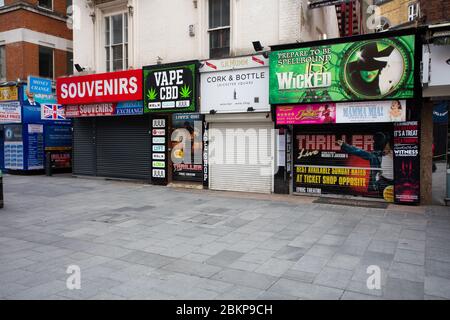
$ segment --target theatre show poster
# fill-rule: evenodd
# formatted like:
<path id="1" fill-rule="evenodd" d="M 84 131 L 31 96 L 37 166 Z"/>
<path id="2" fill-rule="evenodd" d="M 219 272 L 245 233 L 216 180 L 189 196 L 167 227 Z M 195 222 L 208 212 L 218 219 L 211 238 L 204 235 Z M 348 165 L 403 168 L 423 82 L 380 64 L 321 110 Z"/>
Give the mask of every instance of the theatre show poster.
<path id="1" fill-rule="evenodd" d="M 395 174 L 396 178 L 395 191 L 395 201 L 398 203 L 404 203 L 417 204 L 420 200 L 420 165 L 419 142 L 419 126 L 417 121 L 412 121 L 408 122 L 394 123 L 394 141 L 395 163 Z"/>
<path id="2" fill-rule="evenodd" d="M 376 125 L 352 126 L 351 130 L 347 128 L 333 128 L 328 131 L 312 128 L 305 133 L 305 130 L 293 132 L 295 136 L 294 151 L 294 189 L 296 193 L 320 195 L 325 194 L 338 194 L 369 197 L 382 199 L 390 203 L 394 202 L 394 153 L 393 149 L 392 124 Z"/>
<path id="3" fill-rule="evenodd" d="M 172 151 L 173 175 L 173 180 L 194 181 L 203 182 L 203 170 L 202 159 L 203 155 L 202 151 L 203 147 L 203 133 L 202 135 L 203 124 L 202 119 L 203 115 L 196 113 L 191 114 L 187 113 L 178 113 L 172 115 L 172 133 L 171 137 Z"/>

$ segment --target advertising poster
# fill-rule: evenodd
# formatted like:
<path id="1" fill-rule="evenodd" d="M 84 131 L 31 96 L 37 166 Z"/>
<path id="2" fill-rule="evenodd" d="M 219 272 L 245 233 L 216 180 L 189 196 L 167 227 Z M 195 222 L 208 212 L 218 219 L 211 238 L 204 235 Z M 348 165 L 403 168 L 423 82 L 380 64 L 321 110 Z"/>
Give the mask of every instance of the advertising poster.
<path id="1" fill-rule="evenodd" d="M 153 184 L 160 184 L 165 185 L 167 182 L 168 162 L 167 153 L 167 144 L 168 118 L 160 116 L 162 117 L 155 117 L 151 119 L 151 155 L 152 153 L 151 166 L 152 171 L 151 174 L 151 179 Z"/>
<path id="2" fill-rule="evenodd" d="M 14 86 L 4 86 L 0 87 L 0 102 L 7 101 L 12 101 L 19 100 L 18 87 Z"/>
<path id="3" fill-rule="evenodd" d="M 171 141 L 172 151 L 171 155 L 173 164 L 173 180 L 194 181 L 202 182 L 203 178 L 202 152 L 203 150 L 203 136 L 202 132 L 203 126 L 202 115 L 198 114 L 172 114 L 172 128 Z"/>
<path id="4" fill-rule="evenodd" d="M 420 165 L 419 142 L 419 126 L 417 121 L 397 123 L 394 124 L 394 141 L 395 163 L 395 174 L 396 178 L 395 189 L 395 203 L 406 203 L 417 204 L 420 200 Z"/>
<path id="5" fill-rule="evenodd" d="M 5 135 L 4 140 L 4 160 L 6 169 L 17 170 L 24 170 L 24 151 L 22 139 L 22 125 L 4 125 L 4 132 Z"/>
<path id="6" fill-rule="evenodd" d="M 198 65 L 197 61 L 189 63 L 183 64 L 160 65 L 144 67 L 143 71 L 144 79 L 144 113 L 161 112 L 192 112 L 196 111 L 197 103 L 197 87 L 196 83 L 197 79 Z"/>
<path id="7" fill-rule="evenodd" d="M 292 106 L 281 106 L 277 107 L 276 112 L 276 123 L 279 125 L 309 124 L 317 124 L 336 123 L 336 104 L 330 103 L 326 103 L 324 104 L 319 104 Z"/>
<path id="8" fill-rule="evenodd" d="M 349 128 L 337 128 L 326 131 L 320 131 L 320 126 L 307 131 L 294 130 L 294 192 L 319 195 L 324 194 L 337 194 L 381 198 L 388 202 L 394 202 L 394 153 L 392 149 L 392 138 L 389 133 L 392 132 L 392 124 L 372 126 L 367 125 Z"/>
<path id="9" fill-rule="evenodd" d="M 28 161 L 27 166 L 28 170 L 39 170 L 44 169 L 44 144 L 43 125 L 39 124 L 27 124 L 28 136 L 27 140 L 28 142 Z"/>
<path id="10" fill-rule="evenodd" d="M 29 92 L 28 87 L 24 85 L 22 98 L 23 100 L 23 123 L 45 124 L 49 123 L 56 124 L 70 124 L 70 120 L 67 120 L 64 114 L 64 107 L 58 104 L 56 100 L 56 96 L 53 94 L 37 94 Z"/>
<path id="11" fill-rule="evenodd" d="M 21 123 L 21 111 L 20 102 L 16 101 L 12 102 L 0 102 L 0 123 Z"/>
<path id="12" fill-rule="evenodd" d="M 290 49 L 270 52 L 270 104 L 307 103 L 334 101 L 402 99 L 414 98 L 414 61 L 415 35 L 406 35 L 394 37 L 325 45 L 314 47 Z"/>
<path id="13" fill-rule="evenodd" d="M 406 121 L 406 100 L 394 100 L 392 101 L 377 101 L 338 103 L 329 103 L 282 106 L 277 106 L 276 111 L 276 121 L 277 125 L 313 124 L 342 123 L 380 123 Z"/>
<path id="14" fill-rule="evenodd" d="M 72 128 L 69 126 L 46 126 L 45 129 L 45 151 L 67 150 L 71 150 L 72 146 Z"/>

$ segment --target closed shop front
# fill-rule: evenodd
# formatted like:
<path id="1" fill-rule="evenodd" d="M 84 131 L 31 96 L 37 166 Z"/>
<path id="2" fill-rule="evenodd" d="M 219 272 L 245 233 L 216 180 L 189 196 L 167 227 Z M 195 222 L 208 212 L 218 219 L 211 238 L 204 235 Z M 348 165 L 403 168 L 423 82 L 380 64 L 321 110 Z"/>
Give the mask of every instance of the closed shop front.
<path id="1" fill-rule="evenodd" d="M 96 176 L 133 179 L 146 180 L 150 180 L 150 153 L 149 122 L 148 117 L 140 116 L 130 116 L 128 117 L 113 117 L 79 118 L 74 120 L 74 174 L 79 175 L 92 175 Z"/>
<path id="2" fill-rule="evenodd" d="M 58 79 L 59 99 L 65 104 L 66 116 L 74 120 L 73 139 L 73 174 L 82 175 L 150 181 L 150 118 L 143 114 L 142 91 L 142 70 L 136 70 L 85 76 Z M 89 87 L 98 85 L 99 81 L 102 85 L 96 88 L 97 93 L 89 96 Z M 114 88 L 117 78 L 125 87 Z"/>
<path id="3" fill-rule="evenodd" d="M 256 55 L 229 59 L 213 60 L 205 61 L 201 70 L 201 113 L 205 114 L 205 120 L 207 124 L 205 156 L 208 164 L 206 177 L 209 189 L 218 190 L 262 193 L 273 193 L 275 159 L 274 155 L 276 138 L 268 100 L 268 60 L 262 55 Z"/>
<path id="4" fill-rule="evenodd" d="M 262 193 L 271 193 L 273 189 L 273 159 L 272 155 L 273 151 L 273 138 L 271 133 L 273 128 L 273 123 L 268 121 L 264 122 L 216 122 L 210 117 L 206 117 L 213 122 L 209 122 L 209 185 L 210 189 L 217 190 L 236 191 Z"/>

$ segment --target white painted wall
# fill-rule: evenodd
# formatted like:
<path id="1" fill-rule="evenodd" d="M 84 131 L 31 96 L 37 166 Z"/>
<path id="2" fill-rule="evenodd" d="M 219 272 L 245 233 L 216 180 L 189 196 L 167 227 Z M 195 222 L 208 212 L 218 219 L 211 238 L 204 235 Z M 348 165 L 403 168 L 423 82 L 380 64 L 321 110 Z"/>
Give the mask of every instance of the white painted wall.
<path id="1" fill-rule="evenodd" d="M 92 72 L 105 72 L 103 23 L 104 15 L 116 11 L 128 11 L 127 6 L 133 6 L 133 15 L 129 15 L 130 41 L 129 45 L 130 57 L 129 63 L 134 69 L 147 65 L 156 64 L 158 56 L 162 58 L 162 63 L 167 63 L 195 59 L 209 59 L 208 14 L 207 0 L 117 0 L 96 6 L 88 4 L 93 0 L 74 0 L 75 16 L 79 23 L 74 30 L 74 61 Z M 251 42 L 258 40 L 268 49 L 270 45 L 317 40 L 326 32 L 328 38 L 339 37 L 336 14 L 333 7 L 310 10 L 307 7 L 307 0 L 231 0 L 231 54 L 235 56 L 255 53 Z M 195 37 L 189 36 L 189 25 L 194 25 Z"/>

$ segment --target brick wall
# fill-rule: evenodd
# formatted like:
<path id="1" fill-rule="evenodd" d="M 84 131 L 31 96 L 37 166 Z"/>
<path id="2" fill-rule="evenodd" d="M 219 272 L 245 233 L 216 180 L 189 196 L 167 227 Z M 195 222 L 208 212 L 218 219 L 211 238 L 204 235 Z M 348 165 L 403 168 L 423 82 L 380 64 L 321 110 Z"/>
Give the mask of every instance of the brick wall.
<path id="1" fill-rule="evenodd" d="M 30 75 L 39 75 L 39 46 L 37 45 L 25 42 L 17 42 L 6 45 L 7 78 L 7 80 L 16 80 L 19 78 L 25 81 L 29 74 Z M 54 65 L 55 77 L 63 76 L 67 74 L 67 51 L 54 50 Z"/>
<path id="2" fill-rule="evenodd" d="M 53 12 L 58 14 L 61 15 L 66 15 L 66 0 L 53 0 L 53 4 L 54 8 L 53 7 Z M 5 5 L 10 5 L 20 3 L 24 3 L 24 2 L 34 6 L 38 9 L 38 0 L 5 0 Z"/>
<path id="3" fill-rule="evenodd" d="M 426 24 L 436 24 L 444 22 L 449 22 L 450 18 L 450 0 L 420 0 L 420 5 L 422 18 L 422 22 Z"/>
<path id="4" fill-rule="evenodd" d="M 65 22 L 24 10 L 15 10 L 17 11 L 8 12 L 1 15 L 0 32 L 11 30 L 19 28 L 24 28 L 43 33 L 67 39 L 72 41 L 72 31 L 67 26 Z"/>
<path id="5" fill-rule="evenodd" d="M 413 0 L 393 0 L 380 5 L 379 6 L 381 10 L 381 15 L 387 18 L 390 22 L 392 27 L 394 26 L 408 22 L 408 5 L 417 1 Z"/>

